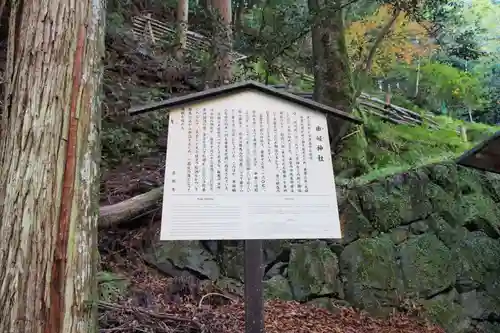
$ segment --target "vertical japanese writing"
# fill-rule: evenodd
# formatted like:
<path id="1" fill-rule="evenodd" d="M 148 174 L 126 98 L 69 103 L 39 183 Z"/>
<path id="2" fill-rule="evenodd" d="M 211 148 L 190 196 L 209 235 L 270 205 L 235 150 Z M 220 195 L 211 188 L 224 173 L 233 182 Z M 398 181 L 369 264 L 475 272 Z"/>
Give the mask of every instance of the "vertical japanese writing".
<path id="1" fill-rule="evenodd" d="M 232 157 L 231 176 L 232 174 L 231 183 L 231 189 L 232 193 L 237 191 L 237 186 L 236 182 L 237 174 L 236 175 L 237 167 L 237 157 L 238 153 L 237 148 L 237 138 L 236 123 L 237 125 L 236 118 L 236 114 L 235 110 L 231 110 L 231 143 Z"/>
<path id="2" fill-rule="evenodd" d="M 289 187 L 289 192 L 295 192 L 294 166 L 294 162 L 293 158 L 294 154 L 292 138 L 292 119 L 295 115 L 294 112 L 291 116 L 289 112 L 286 113 L 286 117 L 287 151 L 287 157 L 286 166 L 288 175 Z"/>
<path id="3" fill-rule="evenodd" d="M 193 150 L 193 140 L 192 123 L 193 119 L 192 115 L 192 111 L 190 108 L 187 112 L 187 150 L 188 156 L 187 154 L 186 171 L 187 176 L 186 179 L 186 183 L 187 191 L 188 193 L 192 192 L 192 168 L 193 160 L 192 162 Z"/>
<path id="4" fill-rule="evenodd" d="M 279 115 L 279 133 L 280 151 L 281 161 L 280 166 L 282 179 L 283 192 L 288 192 L 289 188 L 287 182 L 287 178 L 288 174 L 287 172 L 286 153 L 285 155 L 286 148 L 285 139 L 286 141 L 285 132 L 286 128 L 285 119 L 285 112 L 280 110 Z"/>
<path id="5" fill-rule="evenodd" d="M 215 139 L 213 135 L 215 128 L 215 117 L 214 110 L 212 107 L 209 111 L 208 116 L 209 130 L 208 134 L 209 140 L 209 172 L 208 181 L 209 179 L 208 187 L 211 192 L 213 192 L 215 188 L 215 161 L 214 157 L 215 151 Z"/>
<path id="6" fill-rule="evenodd" d="M 252 174 L 251 143 L 251 136 L 250 138 L 251 132 L 250 113 L 247 109 L 244 112 L 244 127 L 245 131 L 244 133 L 245 137 L 244 144 L 245 145 L 244 150 L 244 162 L 245 166 L 244 175 L 244 190 L 248 193 L 252 192 L 252 188 L 251 184 Z"/>
<path id="7" fill-rule="evenodd" d="M 308 192 L 309 188 L 308 183 L 309 178 L 308 177 L 308 160 L 310 160 L 309 152 L 310 152 L 309 146 L 310 138 L 310 124 L 304 116 L 301 116 L 301 135 L 302 157 L 302 168 L 304 177 L 303 181 L 304 187 L 304 192 Z"/>
<path id="8" fill-rule="evenodd" d="M 313 135 L 312 131 L 311 116 L 307 116 L 307 140 L 308 156 L 309 160 L 313 161 L 313 156 L 312 137 Z"/>
<path id="9" fill-rule="evenodd" d="M 182 108 L 181 111 L 180 116 L 181 114 L 180 118 L 180 122 L 181 130 L 184 131 L 185 129 L 186 116 L 186 112 L 185 108 Z"/>
<path id="10" fill-rule="evenodd" d="M 258 159 L 259 155 L 257 149 L 258 151 L 258 140 L 260 137 L 260 131 L 258 131 L 257 120 L 257 114 L 256 110 L 252 110 L 252 116 L 251 114 L 252 122 L 252 127 L 251 125 L 252 133 L 252 152 L 251 157 L 252 155 L 252 169 L 253 177 L 252 186 L 253 192 L 259 192 L 259 180 L 258 163 Z"/>
<path id="11" fill-rule="evenodd" d="M 181 191 L 180 185 L 190 193 L 196 192 L 209 193 L 256 193 L 265 192 L 288 193 L 310 193 L 311 167 L 315 163 L 326 161 L 329 153 L 325 124 L 317 123 L 315 116 L 292 110 L 254 110 L 245 108 L 225 109 L 217 109 L 207 105 L 207 107 L 181 109 L 177 117 L 177 130 L 183 131 L 187 141 L 187 152 L 184 164 L 186 170 L 184 179 L 180 179 L 179 169 L 169 170 L 168 178 L 173 190 Z M 178 174 L 172 175 L 173 170 Z"/>
<path id="12" fill-rule="evenodd" d="M 207 185 L 207 170 L 206 165 L 208 157 L 207 150 L 207 112 L 206 108 L 203 108 L 201 114 L 201 148 L 202 154 L 201 163 L 200 168 L 201 166 L 201 191 L 206 193 Z"/>
<path id="13" fill-rule="evenodd" d="M 276 192 L 282 192 L 282 185 L 280 180 L 280 176 L 281 164 L 278 157 L 279 151 L 279 133 L 278 118 L 275 112 L 272 115 L 273 137 L 273 141 L 274 145 L 273 146 L 274 150 L 273 152 L 275 169 L 276 171 L 275 178 L 276 188 Z"/>
<path id="14" fill-rule="evenodd" d="M 222 135 L 223 131 L 225 132 L 228 124 L 223 120 L 220 110 L 215 111 L 216 115 L 215 121 L 215 125 L 217 129 L 216 134 L 216 140 L 215 142 L 217 151 L 216 154 L 216 167 L 215 165 L 216 170 L 215 185 L 216 190 L 221 190 L 222 174 L 221 170 L 224 163 L 224 157 L 222 152 L 225 151 L 221 147 L 223 138 Z"/>
<path id="15" fill-rule="evenodd" d="M 324 140 L 323 136 L 321 136 L 321 132 L 323 129 L 322 127 L 318 125 L 315 129 L 316 129 L 315 138 L 316 138 L 316 142 L 317 160 L 320 162 L 324 162 L 324 152 L 323 140 Z"/>
<path id="16" fill-rule="evenodd" d="M 259 134 L 260 162 L 259 168 L 260 178 L 259 191 L 266 191 L 265 163 L 266 159 L 266 148 L 269 152 L 270 141 L 265 142 L 265 133 L 269 134 L 269 123 L 264 123 L 264 115 L 261 113 L 259 116 Z"/>
<path id="17" fill-rule="evenodd" d="M 199 170 L 200 162 L 200 139 L 201 135 L 200 130 L 200 112 L 198 108 L 195 112 L 194 123 L 195 132 L 194 153 L 194 171 L 193 169 L 194 177 L 194 191 L 198 192 L 200 189 L 200 174 Z"/>
<path id="18" fill-rule="evenodd" d="M 243 123 L 244 117 L 243 112 L 240 108 L 238 111 L 238 168 L 239 188 L 239 192 L 243 192 L 244 190 L 244 146 L 243 148 L 244 140 L 244 134 L 245 128 L 243 127 Z"/>
<path id="19" fill-rule="evenodd" d="M 301 169 L 300 170 L 301 164 L 301 152 L 299 146 L 300 146 L 299 141 L 299 125 L 298 116 L 294 111 L 293 126 L 293 142 L 295 154 L 294 157 L 294 169 L 296 189 L 297 192 L 302 192 L 302 188 Z"/>
<path id="20" fill-rule="evenodd" d="M 223 121 L 224 123 L 224 161 L 223 165 L 224 169 L 224 190 L 225 192 L 229 192 L 230 187 L 229 180 L 229 123 L 230 125 L 229 111 L 226 109 L 224 109 Z"/>
<path id="21" fill-rule="evenodd" d="M 274 145 L 272 142 L 271 132 L 271 128 L 275 129 L 275 118 L 271 116 L 271 112 L 268 110 L 266 110 L 266 122 L 265 120 L 266 128 L 266 139 L 267 145 L 266 143 L 267 160 L 270 165 L 273 162 L 271 157 L 273 153 L 274 149 Z"/>

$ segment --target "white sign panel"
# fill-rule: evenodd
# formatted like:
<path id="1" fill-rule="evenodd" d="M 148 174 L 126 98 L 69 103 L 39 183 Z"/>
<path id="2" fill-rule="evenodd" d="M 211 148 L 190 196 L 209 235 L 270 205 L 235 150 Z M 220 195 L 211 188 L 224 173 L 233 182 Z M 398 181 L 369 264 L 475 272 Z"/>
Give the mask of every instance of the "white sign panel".
<path id="1" fill-rule="evenodd" d="M 323 114 L 263 93 L 249 91 L 211 100 L 176 110 L 170 114 L 161 233 L 161 240 L 257 239 L 284 239 L 341 238 L 341 234 L 326 118 Z"/>

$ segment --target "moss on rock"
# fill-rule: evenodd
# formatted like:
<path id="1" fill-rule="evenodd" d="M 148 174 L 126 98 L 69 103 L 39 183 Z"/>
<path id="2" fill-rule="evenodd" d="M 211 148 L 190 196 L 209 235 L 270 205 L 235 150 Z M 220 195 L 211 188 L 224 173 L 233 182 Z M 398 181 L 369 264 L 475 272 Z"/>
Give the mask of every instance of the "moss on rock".
<path id="1" fill-rule="evenodd" d="M 438 214 L 433 214 L 426 220 L 430 228 L 435 235 L 449 248 L 455 248 L 457 243 L 461 240 L 466 236 L 468 232 L 465 228 L 461 227 L 452 227 L 443 217 Z"/>
<path id="2" fill-rule="evenodd" d="M 480 232 L 468 233 L 456 244 L 455 251 L 459 266 L 457 283 L 460 289 L 466 291 L 471 290 L 478 287 L 492 284 L 495 280 L 490 278 L 490 272 L 496 272 L 500 277 L 500 242 L 487 236 Z M 499 287 L 499 301 L 500 299 L 500 285 Z M 488 278 L 490 283 L 486 283 Z"/>
<path id="3" fill-rule="evenodd" d="M 459 304 L 454 301 L 457 296 L 456 291 L 453 291 L 447 294 L 437 296 L 434 298 L 429 300 L 423 301 L 423 307 L 425 311 L 425 315 L 430 319 L 444 328 L 447 332 L 462 333 L 470 332 L 471 319 L 466 316 L 463 308 Z"/>
<path id="4" fill-rule="evenodd" d="M 212 280 L 217 280 L 220 275 L 220 270 L 212 254 L 205 249 L 199 241 L 162 241 L 146 249 L 146 260 L 158 267 L 170 262 L 176 267 L 180 269 L 186 269 L 194 272 L 199 275 L 202 275 Z"/>
<path id="5" fill-rule="evenodd" d="M 456 275 L 456 268 L 452 259 L 452 252 L 433 234 L 425 234 L 412 238 L 400 246 L 399 252 L 401 260 L 401 267 L 403 275 L 406 292 L 426 298 L 437 294 L 455 284 Z"/>
<path id="6" fill-rule="evenodd" d="M 312 296 L 340 294 L 342 290 L 338 275 L 339 271 L 338 266 L 338 260 L 335 254 L 331 251 L 326 242 L 322 241 L 314 241 L 301 244 L 292 244 L 290 258 L 288 269 L 288 278 L 290 282 L 295 300 L 305 300 Z"/>
<path id="7" fill-rule="evenodd" d="M 239 242 L 241 243 L 236 246 L 225 246 L 222 252 L 222 260 L 221 267 L 225 276 L 242 281 L 244 281 L 244 253 L 243 242 Z"/>
<path id="8" fill-rule="evenodd" d="M 342 226 L 343 240 L 346 244 L 350 243 L 356 239 L 366 237 L 371 234 L 374 230 L 373 226 L 368 219 L 364 216 L 364 212 L 361 208 L 358 196 L 354 193 L 346 198 L 346 205 L 342 211 L 341 216 L 341 220 L 346 222 Z"/>
<path id="9" fill-rule="evenodd" d="M 389 181 L 374 183 L 363 187 L 358 190 L 363 211 L 371 222 L 374 228 L 380 231 L 387 231 L 395 227 L 423 219 L 432 213 L 432 205 L 428 198 L 426 191 L 426 186 L 429 181 L 424 172 L 410 172 Z"/>
<path id="10" fill-rule="evenodd" d="M 492 198 L 480 193 L 472 193 L 474 194 L 465 195 L 458 199 L 462 208 L 461 210 L 464 215 L 464 223 L 469 226 L 470 229 L 476 230 L 480 230 L 486 233 L 488 236 L 497 238 L 500 237 L 500 209 L 497 204 L 493 200 Z"/>
<path id="11" fill-rule="evenodd" d="M 390 307 L 396 305 L 398 296 L 402 292 L 401 276 L 399 268 L 397 263 L 395 246 L 389 236 L 382 235 L 380 237 L 368 239 L 361 239 L 354 242 L 346 247 L 340 258 L 342 275 L 344 279 L 345 298 L 350 304 L 371 310 L 376 311 L 384 307 Z"/>
<path id="12" fill-rule="evenodd" d="M 280 275 L 276 275 L 265 281 L 264 282 L 264 295 L 266 299 L 275 299 L 292 300 L 294 299 L 289 281 L 284 277 Z"/>

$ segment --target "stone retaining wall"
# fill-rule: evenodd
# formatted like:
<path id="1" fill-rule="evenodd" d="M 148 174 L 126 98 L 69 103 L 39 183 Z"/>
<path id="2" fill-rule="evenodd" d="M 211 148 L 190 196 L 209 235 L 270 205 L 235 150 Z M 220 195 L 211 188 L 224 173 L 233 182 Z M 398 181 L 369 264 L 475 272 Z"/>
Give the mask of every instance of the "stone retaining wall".
<path id="1" fill-rule="evenodd" d="M 500 177 L 449 164 L 438 164 L 395 176 L 363 186 L 341 191 L 345 194 L 341 214 L 345 238 L 341 241 L 322 240 L 308 241 L 266 241 L 264 252 L 266 266 L 264 279 L 266 296 L 310 302 L 334 309 L 336 304 L 361 307 L 374 314 L 384 315 L 395 309 L 412 308 L 440 324 L 451 333 L 474 332 L 500 332 Z M 241 244 L 233 243 L 220 248 L 220 242 L 166 242 L 152 246 L 147 255 L 149 261 L 170 275 L 194 275 L 214 281 L 218 285 L 241 294 L 243 278 L 243 253 Z"/>

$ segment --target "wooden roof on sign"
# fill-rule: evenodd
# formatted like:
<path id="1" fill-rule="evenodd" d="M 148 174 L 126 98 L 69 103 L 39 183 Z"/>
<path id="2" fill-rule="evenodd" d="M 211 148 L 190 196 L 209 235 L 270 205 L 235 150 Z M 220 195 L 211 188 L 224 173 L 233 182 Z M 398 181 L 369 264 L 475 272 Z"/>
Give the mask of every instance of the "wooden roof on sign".
<path id="1" fill-rule="evenodd" d="M 461 156 L 458 160 L 457 163 L 461 165 L 481 170 L 500 174 L 500 131 L 492 136 Z"/>
<path id="2" fill-rule="evenodd" d="M 250 90 L 261 92 L 302 106 L 314 110 L 321 112 L 358 124 L 362 124 L 361 120 L 345 112 L 325 105 L 287 92 L 281 91 L 254 81 L 247 81 L 239 83 L 231 84 L 194 93 L 143 106 L 137 107 L 133 107 L 129 109 L 129 114 L 134 115 L 157 110 L 175 108 L 184 105 L 218 97 Z"/>

